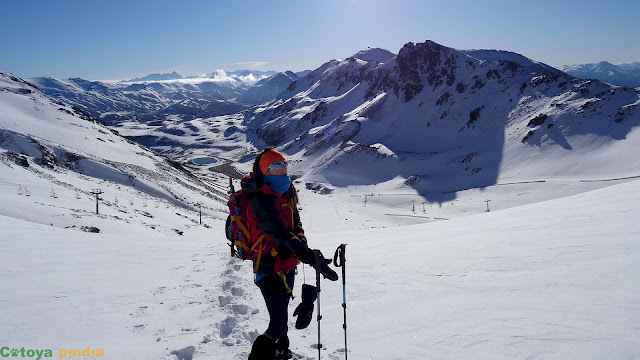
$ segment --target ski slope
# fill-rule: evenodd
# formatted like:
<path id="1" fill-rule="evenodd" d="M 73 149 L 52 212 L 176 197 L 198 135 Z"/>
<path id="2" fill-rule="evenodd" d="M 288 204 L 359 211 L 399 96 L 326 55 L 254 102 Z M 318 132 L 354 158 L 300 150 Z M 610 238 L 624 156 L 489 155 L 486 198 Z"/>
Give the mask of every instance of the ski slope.
<path id="1" fill-rule="evenodd" d="M 498 211 L 485 212 L 424 224 L 397 227 L 397 217 L 381 216 L 375 220 L 388 229 L 349 230 L 326 227 L 349 207 L 328 209 L 328 202 L 338 206 L 342 197 L 319 195 L 303 190 L 302 222 L 314 219 L 307 231 L 311 245 L 330 255 L 340 243 L 346 243 L 349 355 L 354 359 L 517 359 L 631 359 L 640 354 L 640 315 L 638 309 L 640 250 L 637 240 L 640 203 L 640 180 L 632 180 L 574 195 Z M 268 315 L 257 287 L 252 283 L 251 264 L 228 257 L 221 218 L 206 218 L 209 228 L 194 224 L 184 229 L 184 235 L 163 234 L 135 223 L 103 218 L 99 235 L 48 226 L 4 215 L 0 217 L 2 255 L 0 287 L 7 290 L 0 295 L 3 345 L 18 347 L 58 349 L 87 347 L 103 349 L 105 359 L 177 359 L 172 353 L 181 349 L 185 359 L 245 359 L 253 339 L 267 327 Z M 322 281 L 322 359 L 343 359 L 342 284 Z M 302 358 L 317 359 L 315 320 L 306 330 L 295 330 L 290 318 L 291 349 Z M 316 275 L 307 268 L 297 276 L 291 313 L 299 301 L 299 289 L 304 280 L 313 284 Z M 12 206 L 27 211 L 32 205 L 27 202 Z M 177 216 L 167 227 L 181 225 Z"/>

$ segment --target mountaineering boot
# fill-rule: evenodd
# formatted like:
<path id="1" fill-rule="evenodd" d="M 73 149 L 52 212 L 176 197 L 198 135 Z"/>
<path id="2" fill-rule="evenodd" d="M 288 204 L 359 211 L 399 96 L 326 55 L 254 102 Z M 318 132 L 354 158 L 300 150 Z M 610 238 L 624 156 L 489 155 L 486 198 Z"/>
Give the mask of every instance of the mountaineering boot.
<path id="1" fill-rule="evenodd" d="M 314 307 L 314 303 L 317 298 L 317 290 L 314 286 L 307 284 L 303 284 L 302 287 L 301 302 L 294 311 L 293 316 L 297 316 L 296 324 L 295 325 L 296 329 L 305 329 L 311 323 Z"/>
<path id="2" fill-rule="evenodd" d="M 295 359 L 293 354 L 289 349 L 285 349 L 287 350 L 276 351 L 276 357 L 273 359 L 278 360 L 288 360 Z"/>
<path id="3" fill-rule="evenodd" d="M 328 266 L 333 261 L 330 259 L 325 259 L 320 250 L 315 249 L 311 251 L 314 255 L 314 257 L 317 252 L 320 264 L 315 264 L 315 260 L 313 267 L 323 275 L 323 277 L 332 281 L 337 281 L 339 277 L 337 273 Z"/>
<path id="4" fill-rule="evenodd" d="M 276 355 L 276 344 L 274 340 L 269 335 L 263 334 L 258 336 L 254 342 L 248 360 L 274 360 Z"/>
<path id="5" fill-rule="evenodd" d="M 275 360 L 286 360 L 293 359 L 293 355 L 289 348 L 289 339 L 286 333 L 281 337 L 279 338 L 275 344 Z"/>

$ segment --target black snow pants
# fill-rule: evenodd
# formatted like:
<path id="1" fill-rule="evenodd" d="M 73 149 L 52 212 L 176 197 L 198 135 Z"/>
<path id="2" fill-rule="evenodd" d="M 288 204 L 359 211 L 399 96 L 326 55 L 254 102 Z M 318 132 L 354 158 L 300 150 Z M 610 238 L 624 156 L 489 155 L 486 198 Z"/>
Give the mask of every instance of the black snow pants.
<path id="1" fill-rule="evenodd" d="M 287 292 L 285 284 L 283 280 L 279 275 L 274 273 L 264 277 L 257 282 L 257 286 L 260 288 L 266 304 L 270 318 L 269 325 L 265 333 L 274 339 L 279 339 L 287 335 L 288 325 L 288 305 L 291 298 L 291 294 Z M 290 289 L 293 289 L 295 277 L 295 270 L 290 270 L 285 275 L 287 283 Z"/>

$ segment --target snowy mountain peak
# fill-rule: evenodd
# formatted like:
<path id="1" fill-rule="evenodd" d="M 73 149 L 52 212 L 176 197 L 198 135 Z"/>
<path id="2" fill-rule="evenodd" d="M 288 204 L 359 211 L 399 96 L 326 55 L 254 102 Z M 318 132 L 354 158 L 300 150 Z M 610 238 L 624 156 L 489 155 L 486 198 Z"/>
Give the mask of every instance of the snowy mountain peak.
<path id="1" fill-rule="evenodd" d="M 260 80 L 243 95 L 238 99 L 243 102 L 259 104 L 275 98 L 283 91 L 289 87 L 291 83 L 300 77 L 291 71 L 281 72 Z"/>
<path id="2" fill-rule="evenodd" d="M 401 72 L 409 69 L 417 71 L 427 71 L 435 68 L 437 64 L 441 62 L 441 60 L 456 53 L 456 50 L 441 45 L 429 40 L 422 43 L 415 43 L 410 42 L 404 45 L 399 52 L 396 61 Z"/>
<path id="3" fill-rule="evenodd" d="M 33 84 L 4 71 L 0 71 L 0 89 L 7 91 L 15 91 L 24 93 L 28 93 L 31 91 L 37 90 L 37 86 Z"/>
<path id="4" fill-rule="evenodd" d="M 584 64 L 580 64 L 563 66 L 562 70 L 575 77 L 586 79 L 597 79 L 609 83 L 622 86 L 640 87 L 640 63 L 614 65 L 607 61 L 603 61 L 598 63 Z"/>
<path id="5" fill-rule="evenodd" d="M 395 57 L 395 54 L 387 50 L 378 48 L 368 48 L 360 51 L 352 56 L 351 58 L 355 58 L 366 62 L 385 63 Z"/>
<path id="6" fill-rule="evenodd" d="M 617 67 L 611 63 L 607 61 L 602 61 L 597 64 L 597 66 L 603 68 L 608 68 L 612 69 Z"/>
<path id="7" fill-rule="evenodd" d="M 252 76 L 260 78 L 265 78 L 273 75 L 277 73 L 276 71 L 272 70 L 263 71 L 255 70 L 248 70 L 246 69 L 244 70 L 229 71 L 225 72 L 229 75 L 232 75 L 241 77 L 246 76 Z"/>
<path id="8" fill-rule="evenodd" d="M 640 62 L 633 62 L 635 63 L 621 64 L 617 65 L 617 66 L 626 71 L 633 70 L 640 70 Z"/>
<path id="9" fill-rule="evenodd" d="M 122 81 L 123 82 L 134 82 L 155 81 L 172 80 L 179 79 L 183 79 L 183 76 L 173 71 L 174 72 L 162 74 L 156 73 L 145 76 L 140 78 L 136 78 L 128 80 Z"/>

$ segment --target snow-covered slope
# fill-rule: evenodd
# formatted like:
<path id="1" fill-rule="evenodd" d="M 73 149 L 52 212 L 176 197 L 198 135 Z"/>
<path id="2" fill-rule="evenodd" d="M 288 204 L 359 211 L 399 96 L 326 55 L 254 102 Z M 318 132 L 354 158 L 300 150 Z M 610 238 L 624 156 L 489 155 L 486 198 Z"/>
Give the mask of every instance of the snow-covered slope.
<path id="1" fill-rule="evenodd" d="M 127 223 L 136 217 L 150 227 L 172 232 L 163 225 L 163 220 L 154 216 L 151 208 L 175 209 L 179 216 L 193 216 L 197 202 L 201 202 L 207 213 L 215 213 L 226 196 L 223 186 L 217 188 L 196 178 L 177 163 L 127 140 L 112 130 L 77 114 L 72 109 L 45 96 L 30 84 L 7 73 L 0 73 L 0 180 L 2 204 L 1 215 L 19 218 L 38 223 L 60 227 L 97 227 L 106 222 Z M 95 214 L 95 190 L 101 193 L 102 202 L 100 214 Z"/>
<path id="2" fill-rule="evenodd" d="M 57 100 L 78 108 L 96 118 L 100 118 L 107 122 L 123 116 L 133 117 L 136 113 L 140 115 L 156 112 L 170 105 L 171 101 L 168 97 L 160 93 L 155 89 L 142 84 L 123 87 L 122 85 L 78 79 L 34 78 L 27 80 L 44 93 Z"/>
<path id="3" fill-rule="evenodd" d="M 304 207 L 302 215 L 311 245 L 330 255 L 339 243 L 346 243 L 346 291 L 349 357 L 356 359 L 465 359 L 492 360 L 529 358 L 550 359 L 632 359 L 638 353 L 638 296 L 640 284 L 635 277 L 640 269 L 639 224 L 640 184 L 638 180 L 585 193 L 504 211 L 478 212 L 472 217 L 397 228 L 397 217 L 381 217 L 376 220 L 388 230 L 339 231 L 333 226 L 322 226 L 350 215 L 345 206 L 349 196 L 330 197 L 337 207 L 326 207 L 328 197 L 303 191 Z M 246 359 L 253 340 L 268 326 L 268 312 L 253 281 L 250 263 L 230 258 L 222 236 L 222 221 L 212 222 L 211 229 L 189 226 L 182 237 L 175 235 L 159 236 L 147 227 L 120 227 L 114 222 L 105 225 L 101 234 L 90 234 L 36 224 L 0 215 L 2 254 L 0 264 L 0 287 L 12 290 L 1 293 L 0 329 L 7 347 L 51 349 L 56 358 L 62 349 L 102 349 L 105 359 L 173 360 L 180 359 Z M 341 282 L 322 281 L 321 299 L 323 359 L 344 359 L 343 300 Z M 300 359 L 317 359 L 317 327 L 315 319 L 306 330 L 294 330 L 294 316 L 289 321 L 291 348 Z M 307 268 L 298 273 L 290 315 L 299 302 L 301 283 L 315 283 L 315 274 Z M 545 191 L 536 184 L 523 184 L 521 190 L 540 196 Z M 178 226 L 176 217 L 166 219 L 166 226 Z"/>
<path id="4" fill-rule="evenodd" d="M 538 75 L 549 75 L 562 73 L 561 71 L 541 62 L 534 61 L 523 56 L 523 55 L 512 52 L 501 50 L 462 50 L 461 52 L 479 60 L 490 61 L 509 61 L 514 62 L 522 66 L 526 69 Z"/>
<path id="5" fill-rule="evenodd" d="M 605 61 L 599 63 L 572 65 L 563 66 L 561 69 L 567 73 L 578 78 L 589 79 L 597 79 L 601 81 L 621 86 L 640 87 L 640 63 L 623 64 L 615 65 Z"/>

